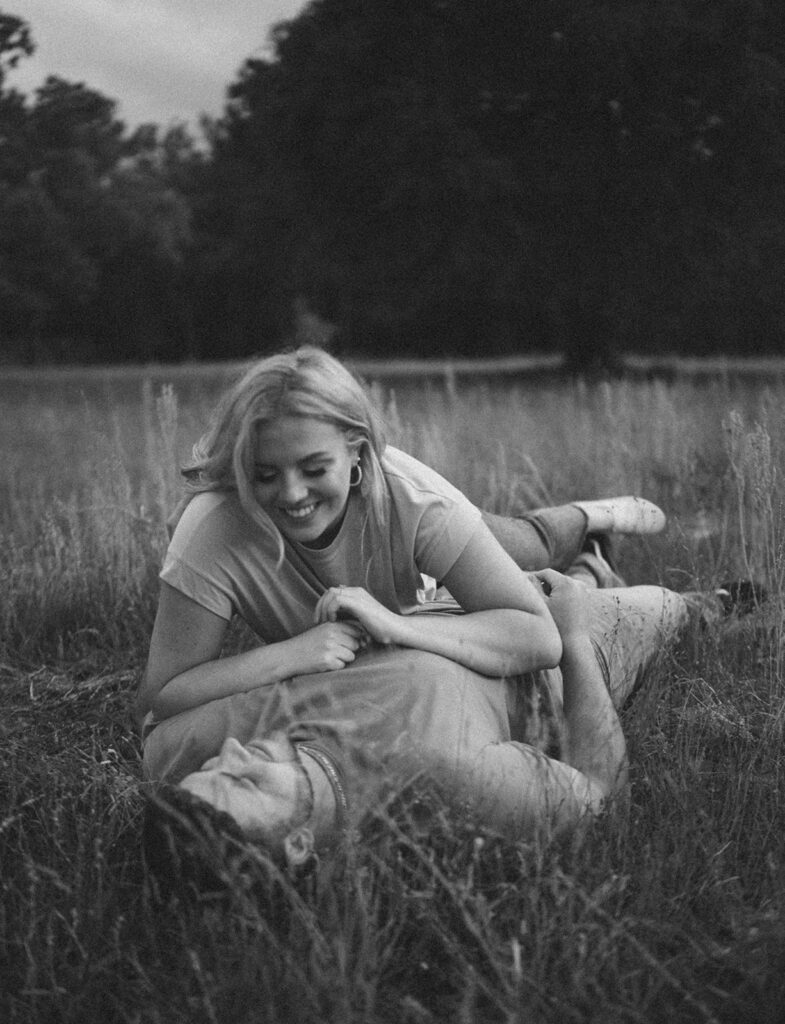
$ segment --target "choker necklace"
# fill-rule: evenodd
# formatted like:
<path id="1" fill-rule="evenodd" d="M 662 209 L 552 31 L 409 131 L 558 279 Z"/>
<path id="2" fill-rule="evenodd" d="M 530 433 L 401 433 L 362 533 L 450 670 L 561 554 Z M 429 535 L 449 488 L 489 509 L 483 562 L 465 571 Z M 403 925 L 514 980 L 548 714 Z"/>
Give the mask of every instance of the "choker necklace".
<path id="1" fill-rule="evenodd" d="M 336 820 L 336 825 L 339 831 L 345 831 L 347 826 L 348 810 L 348 802 L 342 777 L 331 755 L 322 746 L 307 742 L 298 742 L 296 745 L 299 750 L 309 755 L 322 769 L 332 789 L 335 800 Z"/>

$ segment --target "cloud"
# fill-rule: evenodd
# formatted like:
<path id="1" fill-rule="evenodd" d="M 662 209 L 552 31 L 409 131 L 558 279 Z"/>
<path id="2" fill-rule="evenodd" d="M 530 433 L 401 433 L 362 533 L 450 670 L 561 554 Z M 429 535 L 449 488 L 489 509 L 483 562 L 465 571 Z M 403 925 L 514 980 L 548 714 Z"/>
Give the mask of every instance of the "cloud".
<path id="1" fill-rule="evenodd" d="M 40 85 L 48 74 L 83 82 L 119 102 L 119 114 L 131 125 L 147 120 L 165 124 L 178 120 L 195 120 L 202 111 L 215 115 L 222 110 L 226 89 L 247 57 L 265 53 L 268 33 L 274 22 L 293 17 L 303 8 L 303 0 L 69 0 L 68 4 L 59 0 L 12 0 L 13 13 L 29 22 L 38 51 L 31 60 L 22 61 L 8 82 L 26 93 Z"/>

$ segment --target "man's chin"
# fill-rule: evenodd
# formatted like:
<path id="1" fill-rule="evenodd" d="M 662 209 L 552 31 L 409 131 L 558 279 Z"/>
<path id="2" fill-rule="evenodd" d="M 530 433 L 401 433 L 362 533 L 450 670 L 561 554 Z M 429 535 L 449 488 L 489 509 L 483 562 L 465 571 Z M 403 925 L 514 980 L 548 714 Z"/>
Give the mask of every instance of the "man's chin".
<path id="1" fill-rule="evenodd" d="M 296 750 L 285 732 L 279 731 L 264 739 L 252 739 L 245 745 L 247 750 L 258 753 L 273 763 L 286 763 L 298 760 Z"/>

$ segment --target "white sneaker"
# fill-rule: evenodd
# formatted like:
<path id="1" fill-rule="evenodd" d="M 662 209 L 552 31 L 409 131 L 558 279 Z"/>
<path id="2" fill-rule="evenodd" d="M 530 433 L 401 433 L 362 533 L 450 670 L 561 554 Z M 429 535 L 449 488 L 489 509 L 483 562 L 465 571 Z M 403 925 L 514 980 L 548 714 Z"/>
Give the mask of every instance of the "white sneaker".
<path id="1" fill-rule="evenodd" d="M 604 532 L 628 534 L 655 534 L 663 530 L 667 519 L 660 508 L 648 500 L 633 496 L 622 496 L 612 498 L 573 502 L 574 506 L 579 508 L 586 514 L 588 521 L 588 532 Z"/>

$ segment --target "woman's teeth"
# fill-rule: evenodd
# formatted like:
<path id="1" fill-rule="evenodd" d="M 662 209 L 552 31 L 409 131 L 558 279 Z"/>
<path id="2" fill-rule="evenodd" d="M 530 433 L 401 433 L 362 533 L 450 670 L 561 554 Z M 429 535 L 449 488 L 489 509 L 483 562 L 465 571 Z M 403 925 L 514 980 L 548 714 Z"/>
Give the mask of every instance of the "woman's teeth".
<path id="1" fill-rule="evenodd" d="M 290 518 L 299 519 L 304 519 L 312 513 L 316 507 L 316 503 L 314 503 L 304 507 L 295 509 L 284 509 L 285 514 Z"/>

